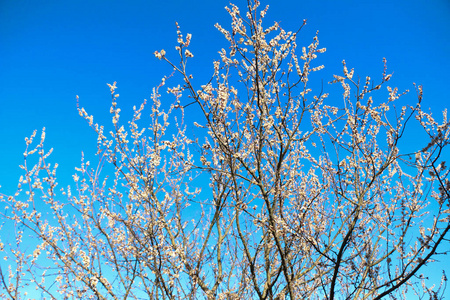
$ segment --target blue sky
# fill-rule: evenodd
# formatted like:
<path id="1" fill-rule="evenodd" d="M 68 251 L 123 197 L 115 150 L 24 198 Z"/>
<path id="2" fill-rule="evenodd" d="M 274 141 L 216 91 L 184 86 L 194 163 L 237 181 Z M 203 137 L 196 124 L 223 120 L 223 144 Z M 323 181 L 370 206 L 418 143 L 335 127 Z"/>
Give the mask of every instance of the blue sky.
<path id="1" fill-rule="evenodd" d="M 88 157 L 95 152 L 95 135 L 76 111 L 76 95 L 80 96 L 80 104 L 101 123 L 109 123 L 110 94 L 106 84 L 117 81 L 120 105 L 126 111 L 150 97 L 152 88 L 158 84 L 162 76 L 170 74 L 171 70 L 168 65 L 156 59 L 152 53 L 163 48 L 176 58 L 173 48 L 176 43 L 175 20 L 181 25 L 182 31 L 193 35 L 191 50 L 195 54 L 190 67 L 199 85 L 211 75 L 213 60 L 218 58 L 217 51 L 226 46 L 225 40 L 213 26 L 217 21 L 227 29 L 231 20 L 223 7 L 230 2 L 219 0 L 113 1 L 45 1 L 1 0 L 0 5 L 0 182 L 2 194 L 15 191 L 25 147 L 24 137 L 46 126 L 47 137 L 46 146 L 55 148 L 52 161 L 60 163 L 59 178 L 68 183 L 75 166 L 79 165 L 82 150 Z M 450 66 L 450 2 L 442 0 L 426 1 L 312 1 L 263 1 L 270 6 L 266 24 L 277 20 L 285 30 L 296 30 L 307 19 L 307 26 L 301 31 L 299 44 L 307 46 L 318 29 L 320 45 L 328 50 L 316 62 L 325 65 L 325 70 L 314 74 L 311 80 L 329 82 L 334 74 L 341 74 L 342 59 L 362 77 L 369 75 L 378 80 L 383 70 L 382 58 L 387 57 L 389 72 L 394 72 L 392 84 L 403 90 L 413 88 L 413 82 L 424 85 L 423 108 L 430 108 L 437 115 L 450 104 L 449 74 Z M 244 11 L 246 0 L 233 1 Z M 407 100 L 412 104 L 415 99 L 413 90 Z M 339 93 L 329 98 L 342 101 Z"/>
<path id="2" fill-rule="evenodd" d="M 230 22 L 227 12 L 222 8 L 230 2 L 221 0 L 175 1 L 23 1 L 2 0 L 0 4 L 0 120 L 0 182 L 3 192 L 13 187 L 21 171 L 17 166 L 21 163 L 25 136 L 46 126 L 48 147 L 54 147 L 53 159 L 60 164 L 60 177 L 71 174 L 75 165 L 79 162 L 81 150 L 94 152 L 95 135 L 76 112 L 76 95 L 80 96 L 80 103 L 103 124 L 109 122 L 110 95 L 106 83 L 118 82 L 121 104 L 125 108 L 140 104 L 142 100 L 150 97 L 152 87 L 158 84 L 161 77 L 172 72 L 168 66 L 155 58 L 152 53 L 160 48 L 173 49 L 176 42 L 175 21 L 179 22 L 184 33 L 193 33 L 192 48 L 195 56 L 190 67 L 200 85 L 211 73 L 212 60 L 218 58 L 217 51 L 228 45 L 213 25 L 217 22 L 226 27 Z M 450 64 L 450 1 L 308 1 L 264 1 L 270 5 L 267 21 L 280 21 L 284 30 L 296 30 L 305 18 L 309 22 L 300 35 L 300 44 L 307 46 L 318 29 L 321 46 L 328 49 L 317 62 L 325 65 L 325 70 L 315 74 L 313 80 L 331 81 L 331 75 L 341 72 L 341 60 L 346 59 L 349 67 L 355 67 L 357 75 L 379 78 L 382 72 L 382 58 L 387 57 L 389 70 L 395 74 L 393 83 L 401 89 L 413 89 L 412 82 L 423 84 L 425 93 L 424 107 L 430 107 L 437 113 L 450 103 L 448 84 Z M 238 0 L 236 4 L 243 10 L 246 1 Z M 415 101 L 412 93 L 408 100 Z"/>

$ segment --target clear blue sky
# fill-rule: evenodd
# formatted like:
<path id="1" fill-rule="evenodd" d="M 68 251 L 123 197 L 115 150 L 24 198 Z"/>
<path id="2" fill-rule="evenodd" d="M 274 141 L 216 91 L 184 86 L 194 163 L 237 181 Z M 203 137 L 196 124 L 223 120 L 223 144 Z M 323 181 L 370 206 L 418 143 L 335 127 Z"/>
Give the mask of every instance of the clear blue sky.
<path id="1" fill-rule="evenodd" d="M 24 148 L 24 137 L 30 135 L 34 129 L 47 128 L 47 146 L 55 149 L 53 157 L 60 165 L 60 177 L 72 173 L 74 165 L 78 164 L 81 150 L 92 150 L 95 136 L 76 112 L 76 95 L 80 95 L 80 103 L 102 123 L 109 122 L 110 95 L 106 83 L 118 82 L 121 105 L 131 107 L 150 97 L 152 87 L 158 84 L 161 77 L 170 73 L 169 67 L 151 54 L 160 48 L 173 49 L 176 42 L 175 21 L 179 22 L 184 32 L 193 33 L 192 50 L 195 56 L 191 69 L 199 83 L 210 75 L 212 60 L 218 58 L 217 51 L 227 46 L 220 34 L 213 26 L 217 21 L 226 27 L 230 22 L 227 12 L 222 8 L 230 2 L 219 0 L 180 1 L 176 0 L 156 1 L 45 1 L 1 0 L 0 5 L 0 148 L 0 185 L 7 190 L 16 182 Z M 332 74 L 341 72 L 341 60 L 346 59 L 350 67 L 355 67 L 357 75 L 378 78 L 382 71 L 382 58 L 387 57 L 389 70 L 394 72 L 394 83 L 402 89 L 412 89 L 412 82 L 423 84 L 425 92 L 424 107 L 430 106 L 436 113 L 450 103 L 449 79 L 450 61 L 450 2 L 442 0 L 428 1 L 296 1 L 263 1 L 270 6 L 267 20 L 280 21 L 285 30 L 296 30 L 305 18 L 309 22 L 300 36 L 305 46 L 309 44 L 316 30 L 319 30 L 320 44 L 328 50 L 318 61 L 327 67 L 322 72 L 315 74 L 315 79 L 329 82 Z M 244 10 L 246 1 L 238 0 L 236 4 Z"/>
<path id="2" fill-rule="evenodd" d="M 33 131 L 46 127 L 47 137 L 46 146 L 55 148 L 52 161 L 60 163 L 59 176 L 66 183 L 79 163 L 82 149 L 88 155 L 95 152 L 95 136 L 84 120 L 79 117 L 76 108 L 76 95 L 80 96 L 80 104 L 101 123 L 109 123 L 110 95 L 106 83 L 118 82 L 119 103 L 126 109 L 141 103 L 144 98 L 149 99 L 152 87 L 158 84 L 161 77 L 170 73 L 170 67 L 153 57 L 154 50 L 169 49 L 169 57 L 176 42 L 175 21 L 179 22 L 184 33 L 193 33 L 192 50 L 195 56 L 191 64 L 191 70 L 200 85 L 210 74 L 213 59 L 218 59 L 217 51 L 228 45 L 213 25 L 218 22 L 227 29 L 231 19 L 223 8 L 230 2 L 221 0 L 109 1 L 45 1 L 1 0 L 0 5 L 0 176 L 1 193 L 14 192 L 20 172 L 18 165 L 22 163 L 25 136 L 29 136 Z M 382 58 L 387 57 L 389 71 L 394 73 L 392 84 L 404 89 L 413 89 L 413 81 L 423 85 L 425 94 L 423 107 L 432 109 L 437 114 L 450 104 L 450 0 L 421 1 L 361 1 L 265 0 L 262 5 L 270 4 L 267 21 L 280 21 L 284 30 L 296 30 L 305 18 L 309 22 L 300 35 L 300 45 L 307 46 L 318 29 L 321 46 L 328 49 L 317 62 L 325 65 L 325 70 L 315 74 L 313 80 L 331 81 L 331 75 L 340 73 L 343 59 L 362 77 L 369 75 L 374 78 L 380 78 L 383 69 Z M 246 0 L 233 1 L 244 11 Z M 341 100 L 341 94 L 335 94 L 334 99 Z M 408 99 L 415 100 L 413 91 Z"/>

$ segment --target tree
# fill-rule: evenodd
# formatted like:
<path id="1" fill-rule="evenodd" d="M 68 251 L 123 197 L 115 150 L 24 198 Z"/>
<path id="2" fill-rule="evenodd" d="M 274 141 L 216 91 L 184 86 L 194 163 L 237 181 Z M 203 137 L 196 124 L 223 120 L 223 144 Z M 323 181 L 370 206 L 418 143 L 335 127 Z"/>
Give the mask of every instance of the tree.
<path id="1" fill-rule="evenodd" d="M 336 75 L 331 83 L 343 85 L 343 107 L 328 105 L 329 94 L 312 92 L 309 75 L 324 66 L 314 66 L 317 55 L 324 52 L 316 35 L 310 45 L 299 50 L 296 40 L 298 32 L 285 32 L 278 23 L 263 29 L 262 22 L 268 8 L 260 10 L 258 1 L 249 2 L 245 18 L 234 4 L 227 9 L 232 19 L 230 32 L 216 25 L 230 44 L 230 51 L 222 50 L 209 82 L 196 89 L 185 63 L 194 56 L 189 50 L 191 35 L 184 37 L 177 26 L 179 63 L 169 61 L 164 50 L 154 52 L 155 56 L 171 65 L 183 83 L 166 90 L 174 96 L 174 103 L 165 110 L 159 92 L 171 78 L 166 76 L 152 94 L 150 122 L 140 121 L 147 102 L 136 108 L 127 128 L 121 124 L 116 83 L 109 85 L 112 98 L 112 129 L 110 133 L 82 108 L 78 111 L 96 132 L 99 163 L 92 168 L 84 159 L 74 176 L 74 188 L 57 188 L 56 167 L 47 162 L 50 152 L 44 149 L 45 130 L 36 146 L 35 133 L 26 142 L 24 172 L 15 195 L 0 195 L 8 208 L 2 216 L 5 222 L 14 222 L 16 243 L 0 244 L 11 266 L 1 270 L 2 296 L 21 300 L 31 286 L 50 298 L 79 299 L 373 299 L 404 297 L 409 292 L 435 299 L 445 291 L 445 273 L 439 288 L 430 288 L 420 270 L 440 255 L 448 252 L 444 245 L 450 229 L 450 184 L 445 163 L 441 158 L 449 140 L 449 123 L 444 110 L 442 124 L 421 109 L 422 87 L 416 85 L 417 105 L 396 107 L 396 101 L 405 94 L 387 85 L 392 76 L 387 73 L 386 62 L 380 82 L 356 78 L 343 61 L 343 75 Z M 402 151 L 401 140 L 409 126 L 421 127 L 429 138 L 412 151 Z M 185 112 L 199 109 L 204 119 L 193 122 Z M 52 212 L 53 220 L 42 215 L 42 205 Z M 387 87 L 387 100 L 380 102 L 378 94 Z M 31 235 L 37 244 L 24 243 Z"/>

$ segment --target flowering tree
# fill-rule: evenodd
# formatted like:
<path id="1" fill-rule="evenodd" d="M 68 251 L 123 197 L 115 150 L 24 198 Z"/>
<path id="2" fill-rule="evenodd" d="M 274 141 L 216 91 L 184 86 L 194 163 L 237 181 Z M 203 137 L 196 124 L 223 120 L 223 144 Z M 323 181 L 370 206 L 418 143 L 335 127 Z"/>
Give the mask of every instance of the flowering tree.
<path id="1" fill-rule="evenodd" d="M 112 98 L 112 129 L 110 133 L 82 108 L 78 111 L 96 132 L 99 163 L 93 167 L 84 159 L 73 178 L 74 186 L 66 188 L 57 188 L 56 167 L 46 162 L 51 152 L 44 149 L 44 130 L 40 142 L 34 142 L 36 131 L 26 142 L 24 172 L 15 195 L 0 195 L 7 208 L 1 218 L 15 225 L 15 241 L 0 245 L 9 266 L 1 269 L 2 298 L 25 299 L 31 288 L 52 299 L 276 299 L 374 299 L 403 297 L 410 292 L 437 298 L 445 289 L 445 273 L 440 286 L 430 287 L 420 270 L 449 248 L 445 246 L 450 228 L 450 184 L 445 163 L 440 158 L 449 141 L 449 124 L 444 110 L 442 124 L 421 109 L 422 87 L 417 85 L 417 105 L 396 107 L 396 101 L 405 94 L 386 85 L 391 78 L 385 69 L 378 83 L 367 77 L 360 81 L 343 62 L 343 74 L 335 76 L 332 83 L 343 85 L 343 106 L 336 107 L 329 104 L 327 92 L 314 93 L 308 80 L 310 73 L 324 68 L 313 64 L 317 55 L 324 52 L 316 35 L 308 47 L 298 48 L 296 32 L 285 32 L 277 22 L 265 29 L 261 24 L 268 7 L 260 11 L 258 1 L 249 1 L 245 17 L 234 4 L 227 10 L 232 18 L 231 31 L 215 25 L 231 45 L 229 51 L 222 49 L 210 81 L 196 89 L 185 63 L 194 56 L 189 50 L 191 35 L 184 37 L 177 27 L 179 63 L 171 62 L 163 49 L 154 53 L 156 57 L 169 63 L 182 80 L 182 84 L 166 90 L 175 97 L 171 107 L 162 105 L 159 92 L 169 80 L 166 76 L 152 94 L 150 120 L 143 122 L 146 101 L 137 109 L 126 127 L 121 122 L 115 83 L 109 86 Z M 412 151 L 402 151 L 402 138 L 410 126 L 423 129 L 429 139 Z M 194 123 L 185 112 L 200 111 L 203 118 Z M 388 91 L 386 100 L 380 99 L 384 88 Z M 47 218 L 43 211 L 52 211 L 52 218 Z"/>

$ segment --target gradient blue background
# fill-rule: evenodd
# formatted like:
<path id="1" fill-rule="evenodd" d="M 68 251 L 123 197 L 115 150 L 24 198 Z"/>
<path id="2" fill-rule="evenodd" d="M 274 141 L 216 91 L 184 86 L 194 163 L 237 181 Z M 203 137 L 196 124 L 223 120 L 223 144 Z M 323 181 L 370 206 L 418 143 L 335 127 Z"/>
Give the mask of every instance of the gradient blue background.
<path id="1" fill-rule="evenodd" d="M 193 33 L 192 50 L 195 56 L 190 67 L 199 84 L 211 74 L 212 60 L 218 58 L 217 51 L 228 45 L 213 25 L 218 22 L 226 27 L 231 22 L 224 8 L 228 1 L 90 1 L 22 1 L 2 0 L 0 6 L 0 144 L 0 185 L 7 190 L 18 179 L 24 146 L 24 137 L 43 127 L 47 129 L 47 146 L 56 149 L 52 158 L 60 164 L 60 175 L 73 171 L 74 164 L 78 164 L 81 151 L 93 152 L 94 134 L 76 112 L 76 95 L 80 95 L 80 104 L 100 122 L 109 123 L 110 96 L 106 83 L 118 82 L 121 104 L 125 108 L 140 104 L 143 99 L 150 97 L 152 87 L 158 84 L 161 77 L 171 72 L 169 66 L 153 57 L 153 51 L 164 48 L 170 52 L 176 44 L 175 21 L 179 22 L 184 33 Z M 316 63 L 325 65 L 326 70 L 315 74 L 313 79 L 329 82 L 332 74 L 341 73 L 341 60 L 346 59 L 349 67 L 355 67 L 357 74 L 363 77 L 369 75 L 375 79 L 381 77 L 383 56 L 387 58 L 389 71 L 394 72 L 393 85 L 399 86 L 400 90 L 413 89 L 412 82 L 424 85 L 425 97 L 423 105 L 438 113 L 450 103 L 449 79 L 450 61 L 450 1 L 312 1 L 264 1 L 271 6 L 266 20 L 279 20 L 285 30 L 296 30 L 306 17 L 308 24 L 299 36 L 301 46 L 309 44 L 316 30 L 320 30 L 319 35 L 320 45 L 328 49 Z M 244 11 L 246 1 L 239 0 L 236 4 Z M 335 93 L 330 101 L 342 99 Z M 408 99 L 415 101 L 413 94 Z"/>
<path id="2" fill-rule="evenodd" d="M 210 77 L 213 59 L 218 59 L 217 50 L 228 47 L 225 40 L 213 26 L 217 22 L 229 29 L 230 18 L 223 8 L 230 2 L 219 0 L 180 1 L 176 0 L 154 1 L 44 1 L 0 0 L 0 146 L 0 193 L 14 193 L 21 172 L 17 165 L 23 163 L 24 137 L 45 126 L 47 134 L 46 146 L 55 148 L 50 162 L 59 162 L 59 177 L 64 186 L 70 182 L 70 176 L 79 164 L 82 150 L 89 159 L 95 152 L 96 136 L 76 111 L 76 95 L 80 96 L 80 104 L 101 123 L 110 124 L 109 110 L 111 98 L 106 83 L 118 82 L 119 104 L 127 113 L 132 106 L 150 98 L 152 88 L 158 84 L 162 76 L 170 74 L 170 66 L 154 58 L 152 53 L 163 48 L 175 59 L 176 29 L 174 23 L 178 20 L 184 34 L 193 33 L 191 50 L 195 55 L 190 64 L 190 71 L 195 77 L 194 82 L 200 84 Z M 306 18 L 309 24 L 300 32 L 299 45 L 307 46 L 318 29 L 321 47 L 327 47 L 327 52 L 319 57 L 316 64 L 325 64 L 325 70 L 313 75 L 312 80 L 332 81 L 332 74 L 341 74 L 343 58 L 362 78 L 367 75 L 380 80 L 383 69 L 382 58 L 387 57 L 389 72 L 395 72 L 391 84 L 412 91 L 406 100 L 413 104 L 415 100 L 412 82 L 424 85 L 425 96 L 422 107 L 431 109 L 438 116 L 443 109 L 450 106 L 449 72 L 450 68 L 450 1 L 439 0 L 429 1 L 297 1 L 263 1 L 270 6 L 265 25 L 279 20 L 285 30 L 296 30 Z M 331 96 L 329 101 L 343 101 L 340 93 Z M 235 2 L 244 13 L 246 1 L 238 0 Z M 417 140 L 406 141 L 415 144 Z"/>

